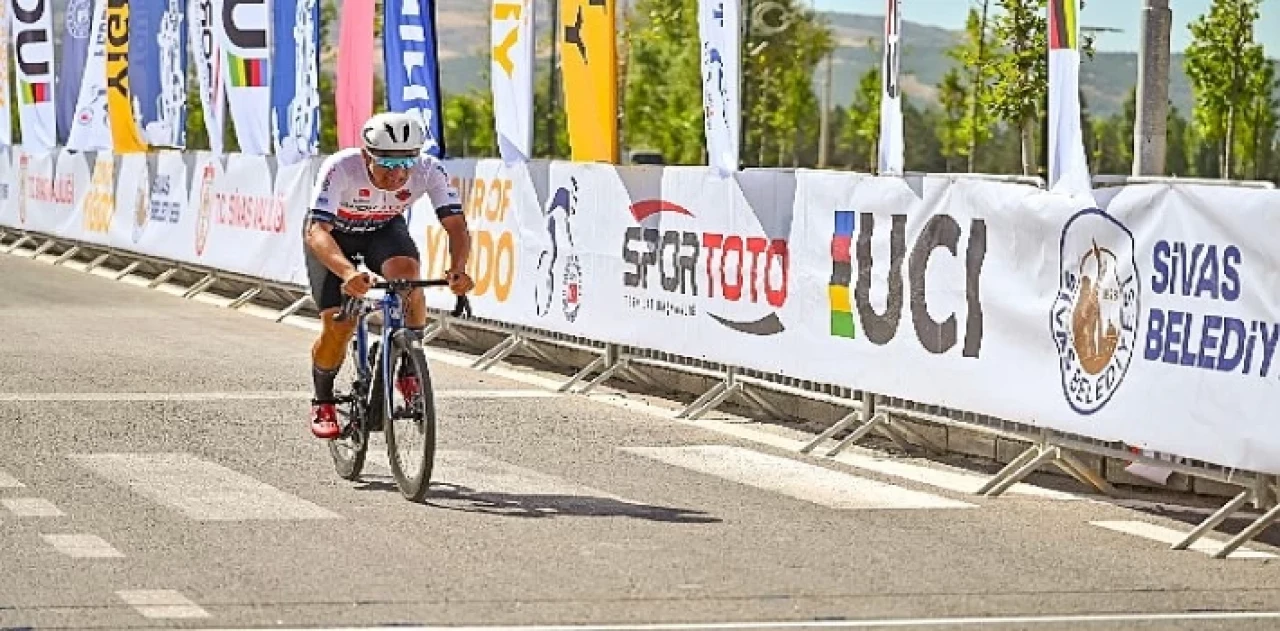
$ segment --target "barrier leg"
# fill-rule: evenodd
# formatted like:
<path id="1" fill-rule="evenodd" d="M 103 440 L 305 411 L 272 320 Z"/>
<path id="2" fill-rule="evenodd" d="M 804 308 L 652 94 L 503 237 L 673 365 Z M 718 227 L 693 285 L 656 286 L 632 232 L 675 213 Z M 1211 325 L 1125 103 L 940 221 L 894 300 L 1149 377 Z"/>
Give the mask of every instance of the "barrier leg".
<path id="1" fill-rule="evenodd" d="M 527 343 L 523 335 L 517 333 L 511 335 L 505 340 L 480 357 L 471 367 L 484 371 L 490 368 L 508 357 L 521 347 Z"/>
<path id="2" fill-rule="evenodd" d="M 104 252 L 87 264 L 84 270 L 85 273 L 89 273 L 101 265 L 111 257 L 110 252 Z M 124 276 L 117 276 L 116 279 L 117 281 Z M 130 271 L 137 268 L 135 267 L 130 269 Z M 140 265 L 140 263 L 134 262 L 136 263 Z"/>
<path id="3" fill-rule="evenodd" d="M 856 424 L 862 420 L 862 410 L 856 410 L 847 414 L 826 430 L 820 434 L 798 451 L 801 453 L 810 453 L 821 443 L 829 439 L 836 434 Z"/>
<path id="4" fill-rule="evenodd" d="M 786 413 L 765 399 L 758 393 L 744 385 L 739 389 L 742 396 L 762 412 L 772 418 L 781 420 L 790 418 L 793 416 Z"/>
<path id="5" fill-rule="evenodd" d="M 5 253 L 11 254 L 15 252 L 18 248 L 30 241 L 33 241 L 29 235 L 22 235 L 19 239 L 9 246 Z"/>
<path id="6" fill-rule="evenodd" d="M 251 288 L 242 293 L 242 294 L 226 306 L 231 309 L 238 309 L 246 304 L 263 291 L 263 287 L 261 285 Z"/>
<path id="7" fill-rule="evenodd" d="M 1060 449 L 1056 447 L 1037 447 L 1039 452 L 1021 467 L 992 487 L 985 495 L 992 497 L 996 497 L 1002 494 L 1014 485 L 1020 482 L 1038 468 L 1057 459 L 1060 453 Z"/>
<path id="8" fill-rule="evenodd" d="M 946 450 L 942 448 L 906 423 L 895 421 L 890 417 L 888 423 L 887 428 L 904 436 L 904 440 L 908 440 L 913 441 L 930 453 L 936 455 L 945 453 Z"/>
<path id="9" fill-rule="evenodd" d="M 1028 462 L 1040 455 L 1041 449 L 1040 445 L 1032 445 L 1012 460 L 974 493 L 978 495 L 986 495 L 993 489 L 1004 481 L 1008 477 L 1012 475 Z"/>
<path id="10" fill-rule="evenodd" d="M 885 427 L 889 421 L 888 414 L 872 412 L 869 420 L 852 432 L 825 454 L 829 457 L 834 457 L 850 446 L 860 441 L 876 429 Z"/>
<path id="11" fill-rule="evenodd" d="M 576 373 L 566 382 L 558 388 L 558 392 L 571 392 L 573 387 L 584 379 L 590 374 L 601 367 L 609 364 L 609 352 L 607 348 L 606 351 L 597 357 Z"/>
<path id="12" fill-rule="evenodd" d="M 273 320 L 278 323 L 293 315 L 303 307 L 311 299 L 311 295 L 304 295 L 277 314 L 277 316 Z"/>
<path id="13" fill-rule="evenodd" d="M 209 273 L 199 281 L 188 289 L 183 295 L 184 298 L 190 299 L 202 293 L 215 283 L 218 279 L 217 273 Z"/>
<path id="14" fill-rule="evenodd" d="M 48 239 L 43 243 L 31 254 L 30 258 L 35 259 L 46 252 L 53 247 L 57 242 L 53 239 Z"/>
<path id="15" fill-rule="evenodd" d="M 586 394 L 605 382 L 621 371 L 627 369 L 630 365 L 631 358 L 624 354 L 616 356 L 606 355 L 605 359 L 607 366 L 603 371 L 578 391 L 578 394 Z"/>
<path id="16" fill-rule="evenodd" d="M 697 399 L 678 414 L 677 418 L 697 419 L 724 403 L 728 398 L 737 392 L 741 391 L 742 385 L 736 380 L 736 368 L 729 368 L 725 375 L 725 379 Z"/>
<path id="17" fill-rule="evenodd" d="M 64 252 L 52 263 L 54 266 L 58 266 L 64 263 L 68 260 L 76 255 L 80 250 L 80 246 L 73 246 Z"/>
<path id="18" fill-rule="evenodd" d="M 1060 450 L 1059 456 L 1055 461 L 1056 466 L 1079 481 L 1093 488 L 1104 495 L 1109 496 L 1116 496 L 1116 490 L 1110 483 L 1090 469 L 1072 454 L 1065 451 Z"/>
<path id="19" fill-rule="evenodd" d="M 1226 558 L 1237 549 L 1254 538 L 1280 518 L 1280 504 L 1268 511 L 1230 540 L 1219 550 L 1213 556 L 1218 559 Z"/>
<path id="20" fill-rule="evenodd" d="M 1222 507 L 1202 522 L 1182 540 L 1172 545 L 1171 550 L 1185 550 L 1207 533 L 1215 528 L 1242 507 L 1255 493 L 1253 489 L 1245 489 Z"/>
<path id="21" fill-rule="evenodd" d="M 445 320 L 441 319 L 431 322 L 423 331 L 422 338 L 422 342 L 424 345 L 430 342 L 443 333 L 447 326 Z"/>
<path id="22" fill-rule="evenodd" d="M 147 287 L 153 289 L 166 282 L 176 274 L 178 274 L 179 268 L 176 267 L 166 270 L 157 276 L 150 282 L 148 283 Z"/>
<path id="23" fill-rule="evenodd" d="M 117 281 L 120 281 L 131 274 L 142 265 L 140 261 L 131 262 L 116 274 L 113 279 Z"/>

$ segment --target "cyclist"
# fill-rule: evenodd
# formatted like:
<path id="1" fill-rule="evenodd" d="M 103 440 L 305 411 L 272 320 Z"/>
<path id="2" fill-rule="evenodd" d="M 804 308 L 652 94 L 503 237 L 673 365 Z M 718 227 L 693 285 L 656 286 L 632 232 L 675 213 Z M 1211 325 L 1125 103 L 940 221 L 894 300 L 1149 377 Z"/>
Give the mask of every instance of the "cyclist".
<path id="1" fill-rule="evenodd" d="M 321 313 L 323 331 L 312 347 L 312 371 L 314 390 L 310 423 L 313 436 L 330 441 L 339 435 L 333 385 L 354 331 L 355 320 L 339 323 L 332 321 L 343 303 L 343 294 L 361 298 L 369 289 L 373 278 L 358 270 L 352 258 L 361 254 L 368 269 L 389 280 L 419 278 L 420 256 L 403 213 L 425 194 L 448 235 L 450 266 L 446 274 L 450 289 L 459 296 L 473 289 L 473 282 L 465 271 L 470 251 L 470 237 L 458 192 L 452 188 L 442 162 L 421 153 L 426 134 L 416 116 L 393 112 L 376 114 L 361 129 L 362 146 L 340 150 L 322 162 L 313 190 L 303 236 L 311 295 Z M 426 324 L 425 296 L 420 288 L 407 295 L 404 325 L 420 335 Z M 406 398 L 417 395 L 416 377 L 400 374 L 395 385 Z"/>

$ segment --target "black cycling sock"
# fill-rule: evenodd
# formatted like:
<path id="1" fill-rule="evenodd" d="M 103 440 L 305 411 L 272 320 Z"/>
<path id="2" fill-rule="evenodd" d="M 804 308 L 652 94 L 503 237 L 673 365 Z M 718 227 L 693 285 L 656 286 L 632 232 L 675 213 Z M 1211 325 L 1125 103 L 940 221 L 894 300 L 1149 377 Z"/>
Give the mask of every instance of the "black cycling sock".
<path id="1" fill-rule="evenodd" d="M 324 370 L 313 365 L 312 375 L 314 387 L 315 399 L 322 402 L 333 401 L 335 397 L 334 390 L 334 385 L 339 369 Z"/>

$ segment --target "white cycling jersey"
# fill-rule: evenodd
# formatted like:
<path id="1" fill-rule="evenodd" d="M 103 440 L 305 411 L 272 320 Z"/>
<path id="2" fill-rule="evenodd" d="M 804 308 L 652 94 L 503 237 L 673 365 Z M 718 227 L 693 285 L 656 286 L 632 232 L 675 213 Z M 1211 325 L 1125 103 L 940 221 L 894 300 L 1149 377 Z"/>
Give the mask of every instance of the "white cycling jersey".
<path id="1" fill-rule="evenodd" d="M 440 161 L 428 155 L 423 155 L 411 169 L 410 175 L 404 186 L 397 190 L 384 190 L 375 186 L 370 179 L 360 148 L 348 148 L 339 151 L 324 160 L 320 168 L 319 177 L 312 194 L 308 219 L 332 224 L 334 232 L 357 233 L 368 232 L 379 229 L 406 211 L 423 195 L 427 195 L 438 217 L 443 218 L 462 213 L 460 195 L 450 184 L 446 170 Z"/>

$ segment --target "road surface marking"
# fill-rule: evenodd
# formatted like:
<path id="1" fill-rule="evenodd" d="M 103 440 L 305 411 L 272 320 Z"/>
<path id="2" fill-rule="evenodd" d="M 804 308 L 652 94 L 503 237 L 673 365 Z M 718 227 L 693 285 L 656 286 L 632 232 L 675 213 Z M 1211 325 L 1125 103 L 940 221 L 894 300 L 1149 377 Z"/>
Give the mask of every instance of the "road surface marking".
<path id="1" fill-rule="evenodd" d="M 65 514 L 49 501 L 41 498 L 0 498 L 0 503 L 16 517 L 59 517 Z"/>
<path id="2" fill-rule="evenodd" d="M 214 401 L 281 400 L 310 400 L 314 393 L 308 391 L 239 391 L 235 392 L 198 392 L 178 393 L 166 392 L 46 393 L 0 393 L 0 402 L 149 402 L 168 401 L 191 402 Z M 558 393 L 542 390 L 514 389 L 454 389 L 450 390 L 436 390 L 435 399 L 497 399 L 550 398 L 562 396 Z"/>
<path id="3" fill-rule="evenodd" d="M 0 470 L 0 488 L 25 488 L 24 484 L 3 470 Z"/>
<path id="4" fill-rule="evenodd" d="M 622 451 L 646 457 L 665 463 L 836 509 L 924 509 L 977 508 L 972 504 L 879 482 L 786 458 L 737 447 L 718 445 L 696 446 L 619 448 Z"/>
<path id="5" fill-rule="evenodd" d="M 466 494 L 526 496 L 548 496 L 579 497 L 585 500 L 602 499 L 631 503 L 636 503 L 598 489 L 469 451 L 438 450 L 431 478 L 433 487 L 437 485 L 455 487 Z M 369 468 L 381 474 L 390 475 L 390 466 L 385 448 L 376 448 L 371 445 L 366 463 Z"/>
<path id="6" fill-rule="evenodd" d="M 1153 540 L 1170 546 L 1182 540 L 1188 533 L 1141 521 L 1123 520 L 1115 521 L 1090 521 L 1091 525 L 1118 532 Z M 1224 543 L 1207 537 L 1203 537 L 1191 545 L 1189 549 L 1201 552 L 1207 555 L 1212 555 L 1223 548 Z M 1229 558 L 1261 559 L 1274 558 L 1277 556 L 1267 552 L 1253 550 L 1246 547 L 1240 547 L 1229 555 Z"/>
<path id="7" fill-rule="evenodd" d="M 111 481 L 124 486 L 157 502 L 178 510 L 191 519 L 207 521 L 287 520 L 336 519 L 341 516 L 313 503 L 294 496 L 243 474 L 185 453 L 141 453 L 137 454 L 81 454 L 68 456 L 80 465 Z"/>
<path id="8" fill-rule="evenodd" d="M 1280 619 L 1280 612 L 1239 612 L 1137 613 L 987 617 L 862 619 L 846 620 L 794 620 L 767 622 L 708 622 L 692 623 L 544 625 L 514 626 L 434 626 L 332 627 L 237 629 L 210 629 L 205 631 L 690 631 L 705 630 L 738 631 L 761 629 L 848 629 L 914 627 L 993 627 L 1011 625 L 1023 627 L 1035 625 L 1075 625 L 1199 621 L 1238 621 Z"/>
<path id="9" fill-rule="evenodd" d="M 203 609 L 177 591 L 171 590 L 123 590 L 115 592 L 119 598 L 134 608 L 138 613 L 147 618 L 156 619 L 207 618 L 209 614 Z"/>
<path id="10" fill-rule="evenodd" d="M 95 535 L 83 534 L 42 534 L 41 537 L 51 546 L 58 551 L 73 558 L 122 558 L 126 556 L 103 539 Z"/>

